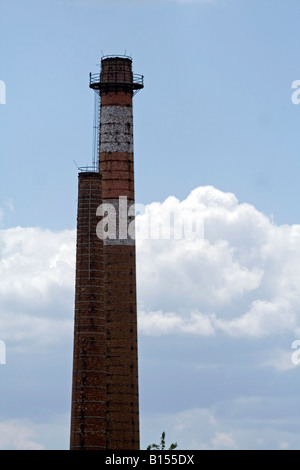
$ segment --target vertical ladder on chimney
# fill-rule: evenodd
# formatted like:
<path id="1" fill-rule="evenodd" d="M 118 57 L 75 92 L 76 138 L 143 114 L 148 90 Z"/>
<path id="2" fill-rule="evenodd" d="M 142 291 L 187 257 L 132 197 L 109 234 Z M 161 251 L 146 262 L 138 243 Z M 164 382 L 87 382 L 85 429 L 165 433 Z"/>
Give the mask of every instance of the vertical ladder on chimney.
<path id="1" fill-rule="evenodd" d="M 100 96 L 97 92 L 94 95 L 94 109 L 93 140 L 93 162 L 92 160 L 93 171 L 98 171 L 99 169 L 99 163 L 100 141 Z"/>

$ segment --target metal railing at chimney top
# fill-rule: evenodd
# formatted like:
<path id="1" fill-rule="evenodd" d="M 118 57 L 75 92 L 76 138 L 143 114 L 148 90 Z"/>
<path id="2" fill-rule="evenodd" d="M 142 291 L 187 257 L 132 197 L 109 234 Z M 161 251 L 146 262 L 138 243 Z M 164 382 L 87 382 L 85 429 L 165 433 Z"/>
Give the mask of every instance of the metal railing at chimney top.
<path id="1" fill-rule="evenodd" d="M 102 84 L 116 84 L 133 85 L 137 87 L 138 88 L 143 88 L 144 84 L 144 76 L 139 74 L 132 74 L 132 81 L 128 81 L 124 79 L 122 82 L 119 78 L 120 74 L 117 71 L 115 74 L 116 77 L 116 81 L 110 79 L 106 81 L 101 81 Z M 100 73 L 96 73 L 94 74 L 90 73 L 90 85 L 93 85 L 100 84 Z"/>

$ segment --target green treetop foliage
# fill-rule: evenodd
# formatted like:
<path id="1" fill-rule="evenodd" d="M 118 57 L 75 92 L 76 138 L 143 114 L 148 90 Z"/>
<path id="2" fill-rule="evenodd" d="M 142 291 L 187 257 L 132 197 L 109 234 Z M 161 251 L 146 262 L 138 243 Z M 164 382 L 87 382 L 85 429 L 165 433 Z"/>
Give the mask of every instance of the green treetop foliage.
<path id="1" fill-rule="evenodd" d="M 147 448 L 147 450 L 155 449 L 156 450 L 165 450 L 165 432 L 162 432 L 161 440 L 159 445 L 157 444 L 150 444 Z M 171 444 L 168 450 L 174 450 L 177 446 L 177 442 Z"/>

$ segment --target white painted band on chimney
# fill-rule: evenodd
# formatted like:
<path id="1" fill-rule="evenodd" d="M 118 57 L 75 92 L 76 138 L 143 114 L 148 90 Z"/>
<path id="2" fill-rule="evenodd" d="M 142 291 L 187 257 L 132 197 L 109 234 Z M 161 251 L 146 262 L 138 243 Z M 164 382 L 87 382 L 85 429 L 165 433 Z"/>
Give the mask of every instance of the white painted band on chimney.
<path id="1" fill-rule="evenodd" d="M 100 152 L 122 152 L 133 153 L 133 116 L 132 107 L 118 106 L 102 106 L 100 114 Z"/>

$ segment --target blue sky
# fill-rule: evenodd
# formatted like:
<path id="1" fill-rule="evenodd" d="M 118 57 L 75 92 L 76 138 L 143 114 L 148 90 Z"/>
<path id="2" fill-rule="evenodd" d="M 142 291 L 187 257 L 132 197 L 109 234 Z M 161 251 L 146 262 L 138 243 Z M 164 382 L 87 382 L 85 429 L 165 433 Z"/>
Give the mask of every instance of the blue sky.
<path id="1" fill-rule="evenodd" d="M 185 244 L 138 243 L 138 271 L 141 419 L 142 446 L 158 439 L 162 429 L 183 448 L 297 448 L 299 440 L 299 369 L 291 363 L 291 343 L 300 336 L 299 209 L 299 189 L 300 107 L 292 103 L 292 81 L 300 79 L 299 44 L 299 2 L 279 0 L 185 0 L 113 1 L 104 0 L 0 1 L 0 79 L 6 83 L 6 105 L 0 105 L 0 198 L 1 232 L 0 261 L 0 338 L 7 346 L 7 364 L 0 366 L 0 448 L 68 448 L 74 284 L 74 230 L 76 225 L 77 167 L 92 162 L 94 96 L 88 85 L 89 73 L 98 71 L 102 54 L 131 54 L 135 72 L 145 76 L 145 88 L 134 97 L 134 121 L 136 201 L 147 205 L 154 215 L 159 201 L 161 211 L 167 210 L 169 195 L 177 198 L 181 212 L 194 205 L 202 211 L 206 222 L 204 248 L 193 254 Z"/>

